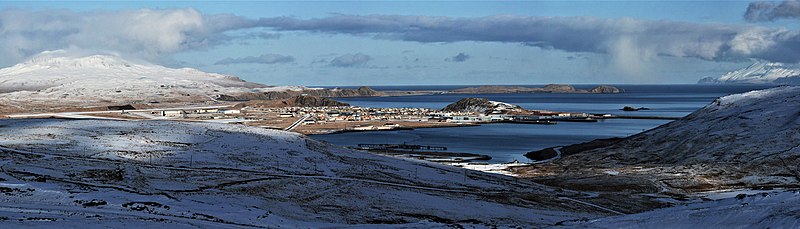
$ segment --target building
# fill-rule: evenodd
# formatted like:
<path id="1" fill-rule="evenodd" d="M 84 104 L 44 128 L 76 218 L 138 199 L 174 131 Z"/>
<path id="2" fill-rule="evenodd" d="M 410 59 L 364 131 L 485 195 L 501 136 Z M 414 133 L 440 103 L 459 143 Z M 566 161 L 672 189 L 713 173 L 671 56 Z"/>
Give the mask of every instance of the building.
<path id="1" fill-rule="evenodd" d="M 359 125 L 361 126 L 357 126 L 352 129 L 355 130 L 364 131 L 367 130 L 373 130 L 374 128 L 374 126 L 372 125 Z"/>
<path id="2" fill-rule="evenodd" d="M 166 111 L 162 111 L 161 114 L 162 116 L 173 117 L 185 117 L 187 113 L 183 110 L 164 110 Z"/>
<path id="3" fill-rule="evenodd" d="M 452 119 L 448 119 L 448 122 L 488 122 L 492 120 L 491 117 L 483 115 L 476 116 L 474 115 L 454 115 L 456 116 L 452 116 Z"/>
<path id="4" fill-rule="evenodd" d="M 239 114 L 242 112 L 239 110 L 231 109 L 233 110 L 222 110 L 222 113 L 225 114 Z"/>

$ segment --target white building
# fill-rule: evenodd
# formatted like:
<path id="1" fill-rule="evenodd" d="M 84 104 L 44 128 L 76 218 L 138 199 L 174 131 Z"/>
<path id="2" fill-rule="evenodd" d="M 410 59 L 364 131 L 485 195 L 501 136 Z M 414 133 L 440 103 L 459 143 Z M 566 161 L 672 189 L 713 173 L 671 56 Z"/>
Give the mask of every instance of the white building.
<path id="1" fill-rule="evenodd" d="M 173 117 L 185 117 L 186 113 L 185 111 L 181 110 L 164 110 L 166 111 L 162 111 L 161 114 L 162 116 Z"/>
<path id="2" fill-rule="evenodd" d="M 242 112 L 239 110 L 223 110 L 222 113 L 225 114 L 239 114 Z"/>

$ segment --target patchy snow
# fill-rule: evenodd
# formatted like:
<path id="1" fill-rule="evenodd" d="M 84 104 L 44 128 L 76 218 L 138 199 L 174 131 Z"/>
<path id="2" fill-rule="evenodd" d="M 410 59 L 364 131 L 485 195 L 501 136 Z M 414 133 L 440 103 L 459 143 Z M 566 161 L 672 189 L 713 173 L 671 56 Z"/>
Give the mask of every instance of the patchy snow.
<path id="1" fill-rule="evenodd" d="M 484 163 L 465 162 L 457 163 L 445 163 L 447 164 L 459 167 L 483 172 L 499 174 L 510 176 L 516 176 L 518 175 L 508 170 L 513 167 L 527 166 L 531 164 L 516 162 L 504 163 L 494 163 L 496 164 Z"/>
<path id="2" fill-rule="evenodd" d="M 747 106 L 758 105 L 752 103 L 762 100 L 770 99 L 770 97 L 776 97 L 787 96 L 787 94 L 796 93 L 799 91 L 797 87 L 777 87 L 772 89 L 758 90 L 725 96 L 719 98 L 715 101 L 716 105 L 723 106 L 733 105 L 740 106 Z"/>
<path id="3" fill-rule="evenodd" d="M 335 227 L 357 225 L 367 227 L 389 224 L 396 226 L 437 227 L 453 224 L 481 227 L 549 226 L 561 221 L 598 217 L 605 213 L 594 206 L 563 198 L 585 194 L 555 189 L 507 176 L 479 172 L 434 163 L 388 157 L 327 145 L 294 133 L 239 125 L 196 122 L 41 119 L 0 119 L 0 187 L 0 219 L 0 226 L 65 227 L 87 225 L 102 227 L 141 225 L 151 227 Z"/>

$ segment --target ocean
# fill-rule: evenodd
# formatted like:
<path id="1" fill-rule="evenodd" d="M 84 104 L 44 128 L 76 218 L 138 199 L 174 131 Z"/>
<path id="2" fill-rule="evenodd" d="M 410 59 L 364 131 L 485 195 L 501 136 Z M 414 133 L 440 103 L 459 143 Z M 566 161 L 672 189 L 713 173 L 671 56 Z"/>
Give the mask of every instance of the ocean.
<path id="1" fill-rule="evenodd" d="M 485 154 L 493 157 L 489 162 L 499 163 L 517 160 L 523 162 L 530 161 L 522 155 L 528 152 L 550 147 L 584 142 L 600 138 L 625 137 L 666 124 L 669 120 L 648 120 L 610 119 L 594 123 L 588 122 L 561 122 L 555 125 L 505 124 L 486 124 L 479 126 L 443 128 L 427 128 L 411 130 L 367 132 L 353 132 L 323 135 L 311 135 L 312 138 L 343 146 L 353 146 L 363 143 L 401 143 L 440 146 L 448 147 L 448 151 Z M 438 109 L 463 98 L 476 97 L 515 104 L 527 109 L 627 115 L 682 117 L 708 104 L 720 96 L 773 87 L 775 85 L 612 85 L 624 90 L 624 93 L 612 94 L 523 93 L 515 94 L 445 94 L 412 96 L 337 98 L 337 100 L 356 106 L 369 107 L 420 107 Z M 373 86 L 375 90 L 413 91 L 418 90 L 446 90 L 467 87 L 458 85 L 446 86 Z M 645 107 L 650 109 L 633 112 L 620 111 L 623 106 Z M 597 85 L 573 85 L 577 88 L 588 89 Z M 544 85 L 525 85 L 533 87 L 539 87 Z"/>

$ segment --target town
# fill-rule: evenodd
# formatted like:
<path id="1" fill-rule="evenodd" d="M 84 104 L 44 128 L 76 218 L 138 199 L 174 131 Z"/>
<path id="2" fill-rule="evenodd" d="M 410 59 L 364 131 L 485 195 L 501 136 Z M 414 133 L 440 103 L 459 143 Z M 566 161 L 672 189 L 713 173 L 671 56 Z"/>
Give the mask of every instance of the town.
<path id="1" fill-rule="evenodd" d="M 153 110 L 148 112 L 149 118 L 236 123 L 272 129 L 288 130 L 306 134 L 325 134 L 343 132 L 360 131 L 399 130 L 405 129 L 443 127 L 470 126 L 488 123 L 555 124 L 560 121 L 578 121 L 591 122 L 599 119 L 612 117 L 608 114 L 596 114 L 531 110 L 527 110 L 505 103 L 495 102 L 485 110 L 476 111 L 462 110 L 439 110 L 424 108 L 375 108 L 352 106 L 296 107 L 263 107 L 238 105 L 224 108 L 178 109 Z M 138 111 L 126 111 L 130 114 L 136 114 Z"/>

